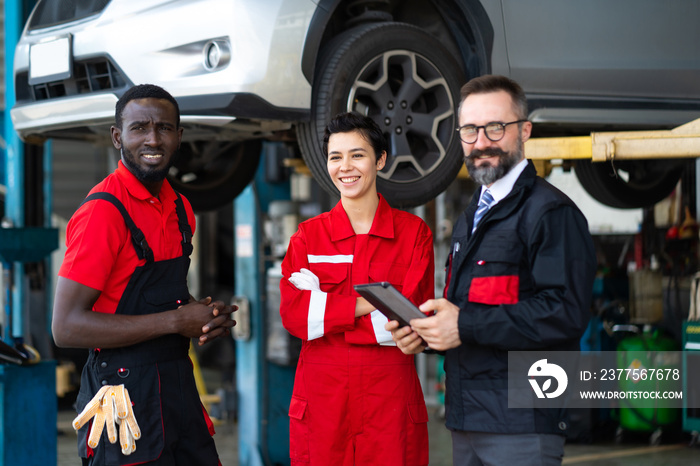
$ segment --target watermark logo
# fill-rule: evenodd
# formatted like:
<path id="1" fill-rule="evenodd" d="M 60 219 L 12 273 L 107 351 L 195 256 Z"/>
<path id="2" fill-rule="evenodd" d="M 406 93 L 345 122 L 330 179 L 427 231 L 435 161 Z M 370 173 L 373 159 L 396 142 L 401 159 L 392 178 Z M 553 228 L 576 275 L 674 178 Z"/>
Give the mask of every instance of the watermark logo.
<path id="1" fill-rule="evenodd" d="M 552 363 L 548 363 L 546 359 L 541 359 L 532 364 L 528 372 L 529 381 L 534 391 L 538 398 L 555 398 L 559 396 L 565 391 L 568 384 L 568 378 L 566 372 L 558 365 Z M 548 392 L 552 387 L 552 379 L 555 379 L 557 383 L 555 391 Z M 537 378 L 545 379 L 541 387 Z"/>
<path id="2" fill-rule="evenodd" d="M 700 386 L 700 351 L 658 351 L 642 350 L 624 351 L 619 350 L 589 352 L 567 351 L 508 351 L 508 407 L 528 409 L 598 408 L 618 408 L 623 400 L 630 400 L 636 409 L 649 409 L 651 413 L 663 403 L 664 408 L 679 408 L 700 409 L 700 396 L 694 396 Z"/>

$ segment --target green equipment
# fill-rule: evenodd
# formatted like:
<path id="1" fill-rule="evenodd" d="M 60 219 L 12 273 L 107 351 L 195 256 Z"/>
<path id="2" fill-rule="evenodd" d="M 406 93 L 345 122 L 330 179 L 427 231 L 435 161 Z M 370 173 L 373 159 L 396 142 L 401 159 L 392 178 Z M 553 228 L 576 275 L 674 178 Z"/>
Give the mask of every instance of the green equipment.
<path id="1" fill-rule="evenodd" d="M 619 342 L 617 348 L 617 369 L 677 371 L 680 369 L 681 363 L 678 343 L 650 325 L 645 325 L 641 333 L 626 338 Z M 624 431 L 651 433 L 650 444 L 659 444 L 663 429 L 674 429 L 680 418 L 679 408 L 674 407 L 676 400 L 658 399 L 653 400 L 641 399 L 620 399 L 619 418 L 620 425 L 617 435 L 619 441 Z M 682 383 L 679 377 L 651 377 L 644 380 L 624 377 L 619 380 L 619 390 L 629 392 L 676 391 L 681 391 Z"/>
<path id="2" fill-rule="evenodd" d="M 683 323 L 683 365 L 684 383 L 684 394 L 688 394 L 683 400 L 683 416 L 682 420 L 683 430 L 691 434 L 690 445 L 697 445 L 700 437 L 700 408 L 696 408 L 700 405 L 700 391 L 693 387 L 689 382 L 690 375 L 689 368 L 694 367 L 698 367 L 698 360 L 700 360 L 700 321 L 688 321 Z"/>

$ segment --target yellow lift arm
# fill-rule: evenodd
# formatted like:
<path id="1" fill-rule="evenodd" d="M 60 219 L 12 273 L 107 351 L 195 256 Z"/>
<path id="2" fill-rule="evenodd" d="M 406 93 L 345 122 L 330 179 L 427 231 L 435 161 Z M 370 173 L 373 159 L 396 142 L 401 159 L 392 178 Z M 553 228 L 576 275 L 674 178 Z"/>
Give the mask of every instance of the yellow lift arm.
<path id="1" fill-rule="evenodd" d="M 619 160 L 630 160 L 676 158 L 694 158 L 700 156 L 700 118 L 670 130 L 640 131 L 610 132 L 592 133 L 588 136 L 545 138 L 532 138 L 525 143 L 525 153 L 527 158 L 536 160 L 571 159 L 590 159 L 594 162 L 599 162 Z"/>

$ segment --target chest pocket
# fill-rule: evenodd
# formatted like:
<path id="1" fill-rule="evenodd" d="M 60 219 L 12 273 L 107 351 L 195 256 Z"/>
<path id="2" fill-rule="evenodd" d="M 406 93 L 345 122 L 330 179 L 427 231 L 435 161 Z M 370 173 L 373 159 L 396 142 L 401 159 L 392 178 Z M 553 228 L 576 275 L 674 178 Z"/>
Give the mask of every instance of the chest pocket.
<path id="1" fill-rule="evenodd" d="M 350 275 L 350 268 L 351 264 L 347 263 L 327 263 L 315 263 L 309 264 L 309 268 L 319 279 L 322 291 L 327 292 L 340 291 L 339 286 L 348 280 Z"/>
<path id="2" fill-rule="evenodd" d="M 517 303 L 519 299 L 519 266 L 522 250 L 521 244 L 502 238 L 495 238 L 494 242 L 490 241 L 479 249 L 472 264 L 472 280 L 470 286 L 468 300 L 472 302 L 490 305 L 511 304 Z"/>
<path id="3" fill-rule="evenodd" d="M 171 282 L 162 286 L 157 286 L 151 287 L 143 291 L 143 300 L 151 306 L 153 312 L 172 309 L 181 305 L 189 303 L 189 293 L 186 282 Z"/>
<path id="4" fill-rule="evenodd" d="M 402 291 L 404 279 L 408 270 L 408 267 L 393 263 L 382 263 L 372 262 L 370 266 L 369 277 L 371 282 L 383 282 L 385 281 L 391 283 L 398 291 Z"/>

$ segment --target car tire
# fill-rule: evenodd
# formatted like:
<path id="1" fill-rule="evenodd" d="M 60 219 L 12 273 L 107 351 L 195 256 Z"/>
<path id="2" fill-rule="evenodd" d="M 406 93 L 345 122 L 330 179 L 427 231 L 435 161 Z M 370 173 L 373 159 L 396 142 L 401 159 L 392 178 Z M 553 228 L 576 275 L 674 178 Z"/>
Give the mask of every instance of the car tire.
<path id="1" fill-rule="evenodd" d="M 341 112 L 355 111 L 373 118 L 384 132 L 388 143 L 388 157 L 386 165 L 377 178 L 378 191 L 395 207 L 412 207 L 424 204 L 446 189 L 456 176 L 463 162 L 462 151 L 455 129 L 457 124 L 456 106 L 459 102 L 459 91 L 465 81 L 461 66 L 436 38 L 416 27 L 402 23 L 387 22 L 362 25 L 349 30 L 332 39 L 322 50 L 314 80 L 310 121 L 300 123 L 297 128 L 298 139 L 304 160 L 317 181 L 327 191 L 337 196 L 338 192 L 328 174 L 322 146 L 325 127 L 332 117 Z"/>
<path id="2" fill-rule="evenodd" d="M 617 162 L 613 164 L 606 162 L 593 162 L 589 160 L 576 160 L 575 173 L 583 188 L 595 199 L 605 205 L 616 208 L 627 209 L 650 207 L 669 196 L 676 186 L 687 164 L 687 160 L 638 160 Z"/>
<path id="3" fill-rule="evenodd" d="M 260 140 L 253 140 L 242 142 L 216 141 L 205 141 L 183 142 L 179 152 L 179 156 L 168 175 L 168 179 L 173 188 L 187 198 L 196 212 L 216 210 L 231 202 L 252 180 L 256 172 L 259 162 L 262 144 Z"/>

